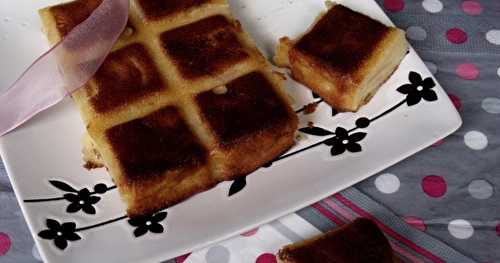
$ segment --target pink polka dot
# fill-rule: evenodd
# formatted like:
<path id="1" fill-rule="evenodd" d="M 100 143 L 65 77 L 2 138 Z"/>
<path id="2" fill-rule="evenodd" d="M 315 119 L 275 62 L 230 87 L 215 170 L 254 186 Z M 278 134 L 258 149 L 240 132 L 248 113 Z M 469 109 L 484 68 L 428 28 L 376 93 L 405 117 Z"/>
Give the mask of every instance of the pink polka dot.
<path id="1" fill-rule="evenodd" d="M 455 44 L 461 44 L 467 41 L 467 37 L 468 39 L 466 32 L 458 28 L 452 28 L 447 31 L 446 34 L 448 41 Z"/>
<path id="2" fill-rule="evenodd" d="M 256 259 L 256 263 L 277 263 L 276 256 L 270 253 L 265 253 L 261 255 Z"/>
<path id="3" fill-rule="evenodd" d="M 248 237 L 255 235 L 258 231 L 258 228 L 254 228 L 256 229 L 253 229 L 247 232 L 240 234 L 241 236 Z"/>
<path id="4" fill-rule="evenodd" d="M 456 70 L 456 74 L 463 79 L 468 80 L 474 80 L 478 78 L 480 74 L 480 72 L 478 68 L 473 64 L 469 63 L 465 63 L 457 66 Z"/>
<path id="5" fill-rule="evenodd" d="M 6 254 L 9 250 L 11 246 L 11 240 L 9 236 L 6 233 L 0 232 L 0 256 L 2 256 Z"/>
<path id="6" fill-rule="evenodd" d="M 455 95 L 452 94 L 448 94 L 449 97 L 452 102 L 456 108 L 457 110 L 461 110 L 462 106 L 460 98 Z"/>
<path id="7" fill-rule="evenodd" d="M 447 189 L 447 185 L 443 177 L 434 175 L 430 175 L 423 178 L 422 183 L 422 188 L 425 193 L 431 197 L 437 198 L 441 197 L 445 194 Z"/>
<path id="8" fill-rule="evenodd" d="M 385 8 L 386 9 L 391 12 L 398 12 L 404 9 L 405 5 L 405 4 L 404 0 L 384 0 L 384 2 L 383 4 Z"/>
<path id="9" fill-rule="evenodd" d="M 405 218 L 404 216 L 404 221 L 411 226 L 419 230 L 424 231 L 426 230 L 426 226 L 422 219 L 414 216 L 406 216 Z"/>
<path id="10" fill-rule="evenodd" d="M 178 263 L 182 263 L 189 257 L 191 253 L 189 253 L 184 255 L 183 255 L 176 258 L 175 257 L 175 262 Z"/>
<path id="11" fill-rule="evenodd" d="M 444 144 L 444 139 L 440 139 L 442 140 L 439 140 L 432 145 L 433 147 L 437 147 L 443 144 Z"/>
<path id="12" fill-rule="evenodd" d="M 480 15 L 482 12 L 482 7 L 480 3 L 476 1 L 463 1 L 461 7 L 464 13 L 468 14 L 469 15 Z"/>
<path id="13" fill-rule="evenodd" d="M 497 224 L 496 228 L 496 232 L 499 237 L 500 237 L 500 223 L 498 224 Z"/>

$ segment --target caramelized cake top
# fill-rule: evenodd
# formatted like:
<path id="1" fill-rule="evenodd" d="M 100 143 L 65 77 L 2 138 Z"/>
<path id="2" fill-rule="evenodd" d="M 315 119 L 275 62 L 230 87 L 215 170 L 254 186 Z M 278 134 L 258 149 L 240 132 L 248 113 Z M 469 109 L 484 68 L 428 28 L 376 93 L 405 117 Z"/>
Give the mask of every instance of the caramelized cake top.
<path id="1" fill-rule="evenodd" d="M 178 110 L 174 106 L 169 106 L 152 113 L 145 117 L 130 121 L 112 128 L 106 131 L 106 136 L 124 172 L 124 176 L 133 181 L 140 181 L 151 179 L 151 177 L 160 176 L 167 171 L 184 168 L 188 169 L 202 166 L 206 163 L 207 155 L 206 150 L 192 132 Z"/>
<path id="2" fill-rule="evenodd" d="M 102 0 L 78 0 L 51 7 L 49 11 L 53 14 L 58 32 L 63 36 L 67 35 L 72 29 L 89 17 L 92 12 L 102 3 Z"/>
<path id="3" fill-rule="evenodd" d="M 299 40 L 295 46 L 300 52 L 310 56 L 335 70 L 345 73 L 352 72 L 361 66 L 362 62 L 366 60 L 382 39 L 389 30 L 388 27 L 377 21 L 341 5 L 336 5 L 328 11 L 313 28 L 313 29 Z M 354 50 L 357 52 L 350 52 Z"/>
<path id="4" fill-rule="evenodd" d="M 166 88 L 166 85 L 162 80 L 161 76 L 147 49 L 141 44 L 135 43 L 111 53 L 106 59 L 93 78 L 97 83 L 95 93 L 90 100 L 97 112 L 106 112 L 135 101 L 138 101 L 151 94 Z"/>
<path id="5" fill-rule="evenodd" d="M 208 75 L 220 73 L 229 67 L 249 57 L 249 55 L 236 35 L 238 28 L 225 17 L 221 15 L 217 15 L 199 21 L 170 31 L 164 32 L 161 36 L 162 45 L 166 52 L 172 59 L 184 78 L 189 79 L 194 79 Z"/>
<path id="6" fill-rule="evenodd" d="M 198 7 L 202 5 L 210 2 L 210 0 L 168 0 L 168 4 L 165 4 L 166 0 L 138 0 L 138 3 L 146 19 L 151 20 L 158 20 L 176 13 L 180 13 L 192 8 Z"/>
<path id="7" fill-rule="evenodd" d="M 245 75 L 226 84 L 227 92 L 221 94 L 217 94 L 212 90 L 207 91 L 200 94 L 196 97 L 196 101 L 200 109 L 202 116 L 213 130 L 221 145 L 228 146 L 239 141 L 246 136 L 254 134 L 260 131 L 274 127 L 279 127 L 290 121 L 290 114 L 287 110 L 286 104 L 273 89 L 272 85 L 262 73 L 254 72 L 249 74 Z"/>
<path id="8" fill-rule="evenodd" d="M 286 248 L 279 253 L 279 258 L 297 263 L 329 263 L 342 262 L 365 263 L 393 263 L 393 254 L 392 249 L 388 241 L 372 220 L 361 218 L 348 225 L 342 227 L 311 241 L 304 241 L 304 245 L 300 245 L 290 248 Z"/>

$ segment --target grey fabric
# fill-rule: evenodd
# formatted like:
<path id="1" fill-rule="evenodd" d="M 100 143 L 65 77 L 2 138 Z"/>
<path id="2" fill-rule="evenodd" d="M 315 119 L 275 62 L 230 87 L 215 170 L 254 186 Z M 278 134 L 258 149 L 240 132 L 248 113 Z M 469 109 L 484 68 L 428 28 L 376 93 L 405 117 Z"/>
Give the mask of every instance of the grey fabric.
<path id="1" fill-rule="evenodd" d="M 444 7 L 440 13 L 432 14 L 424 10 L 421 1 L 406 1 L 405 9 L 399 12 L 388 14 L 396 25 L 403 29 L 413 26 L 420 26 L 426 30 L 427 38 L 421 41 L 409 40 L 423 60 L 437 65 L 436 78 L 447 92 L 459 98 L 461 102 L 460 112 L 464 123 L 460 130 L 445 140 L 442 145 L 429 148 L 403 162 L 388 169 L 384 172 L 396 175 L 401 182 L 400 190 L 393 194 L 384 194 L 377 190 L 374 183 L 376 176 L 364 181 L 355 187 L 402 216 L 410 215 L 422 218 L 427 226 L 427 232 L 448 244 L 459 251 L 481 262 L 500 262 L 500 235 L 495 232 L 495 228 L 500 222 L 500 114 L 489 113 L 482 108 L 482 101 L 489 97 L 500 98 L 500 76 L 496 73 L 500 66 L 500 45 L 495 45 L 487 41 L 485 35 L 488 30 L 500 28 L 500 1 L 479 1 L 484 11 L 478 16 L 466 15 L 460 8 L 462 1 L 443 1 Z M 438 175 L 443 177 L 447 184 L 447 192 L 442 198 L 431 198 L 424 193 L 421 186 L 422 179 L 428 175 Z M 448 232 L 448 222 L 456 219 L 468 220 L 474 226 L 474 234 L 468 239 L 456 239 Z M 469 182 L 479 179 L 485 180 L 493 186 L 493 194 L 490 198 L 482 200 L 473 198 L 468 190 Z M 488 146 L 483 150 L 472 150 L 464 144 L 464 135 L 470 131 L 480 131 L 488 138 Z M 462 63 L 474 63 L 480 72 L 479 78 L 474 80 L 464 80 L 456 75 L 456 66 Z M 446 30 L 455 27 L 460 28 L 468 34 L 468 41 L 462 44 L 452 44 L 446 38 Z M 383 4 L 383 0 L 378 0 L 379 4 Z"/>

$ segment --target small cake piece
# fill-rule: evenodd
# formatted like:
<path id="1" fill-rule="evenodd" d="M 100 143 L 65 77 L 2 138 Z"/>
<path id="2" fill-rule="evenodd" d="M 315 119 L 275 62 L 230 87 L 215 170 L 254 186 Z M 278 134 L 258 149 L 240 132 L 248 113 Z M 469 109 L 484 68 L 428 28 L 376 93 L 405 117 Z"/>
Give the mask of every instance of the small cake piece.
<path id="1" fill-rule="evenodd" d="M 308 87 L 324 99 L 331 106 L 340 111 L 356 111 L 363 105 L 369 102 L 379 88 L 397 68 L 408 49 L 408 45 L 403 31 L 393 27 L 389 27 L 369 17 L 338 4 L 333 4 L 327 12 L 319 17 L 317 21 L 308 32 L 296 40 L 291 40 L 286 37 L 281 38 L 274 60 L 277 65 L 290 68 L 295 79 Z"/>
<path id="2" fill-rule="evenodd" d="M 399 262 L 393 253 L 388 240 L 374 222 L 368 219 L 360 218 L 349 224 L 317 237 L 294 244 L 286 246 L 278 252 L 278 263 L 376 263 L 390 263 Z"/>

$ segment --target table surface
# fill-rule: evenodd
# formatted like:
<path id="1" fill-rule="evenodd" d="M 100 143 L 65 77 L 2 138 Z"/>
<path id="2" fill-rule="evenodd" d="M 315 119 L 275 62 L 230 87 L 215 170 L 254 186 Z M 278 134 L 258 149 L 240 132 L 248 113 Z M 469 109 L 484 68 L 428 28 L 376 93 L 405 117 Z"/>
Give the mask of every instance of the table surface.
<path id="1" fill-rule="evenodd" d="M 355 186 L 359 190 L 390 209 L 410 224 L 441 240 L 458 251 L 480 262 L 500 262 L 500 0 L 476 0 L 472 1 L 446 0 L 377 0 L 397 26 L 406 30 L 408 39 L 449 95 L 462 116 L 464 124 L 457 132 L 416 155 Z M 39 262 L 40 258 L 17 203 L 3 166 L 0 160 L 0 262 Z M 311 223 L 315 218 L 302 217 Z"/>

